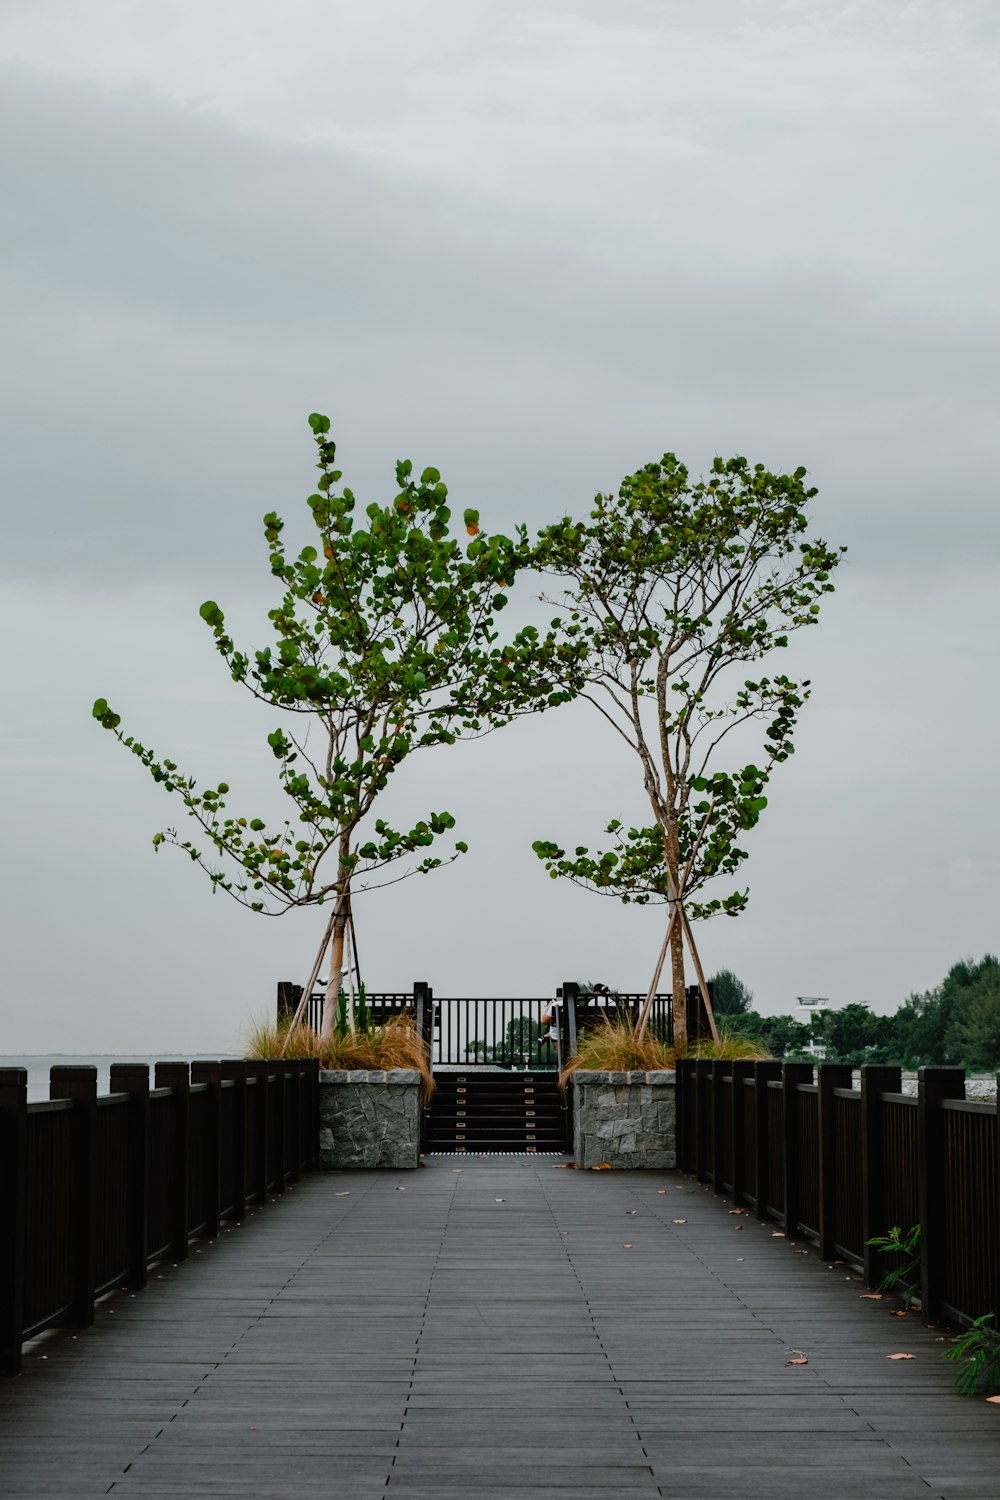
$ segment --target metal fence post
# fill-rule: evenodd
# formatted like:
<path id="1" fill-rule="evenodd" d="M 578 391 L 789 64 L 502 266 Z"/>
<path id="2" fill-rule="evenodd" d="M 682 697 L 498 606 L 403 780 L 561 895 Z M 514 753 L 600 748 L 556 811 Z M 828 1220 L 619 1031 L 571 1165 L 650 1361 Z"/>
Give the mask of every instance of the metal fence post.
<path id="1" fill-rule="evenodd" d="M 131 1096 L 128 1108 L 127 1169 L 126 1204 L 128 1251 L 127 1286 L 138 1290 L 147 1285 L 150 1114 L 149 1095 L 150 1085 L 148 1064 L 112 1064 L 110 1071 L 110 1089 L 112 1093 L 126 1092 Z"/>
<path id="2" fill-rule="evenodd" d="M 18 1375 L 22 1369 L 21 1350 L 24 1321 L 24 1284 L 26 1249 L 27 1167 L 27 1070 L 19 1067 L 0 1067 L 0 1182 L 3 1186 L 5 1221 L 0 1237 L 0 1374 Z"/>
<path id="3" fill-rule="evenodd" d="M 798 1131 L 799 1103 L 798 1088 L 800 1084 L 811 1084 L 814 1076 L 813 1063 L 783 1063 L 782 1068 L 783 1157 L 784 1167 L 785 1193 L 784 1225 L 786 1236 L 790 1239 L 797 1238 L 799 1227 L 798 1213 L 799 1185 L 799 1144 Z"/>
<path id="4" fill-rule="evenodd" d="M 860 1072 L 862 1211 L 863 1272 L 866 1285 L 870 1288 L 882 1277 L 881 1256 L 868 1242 L 874 1236 L 887 1233 L 891 1226 L 887 1224 L 885 1212 L 885 1174 L 883 1118 L 880 1102 L 881 1093 L 901 1091 L 901 1067 L 889 1065 L 863 1065 Z"/>
<path id="5" fill-rule="evenodd" d="M 53 1066 L 50 1070 L 50 1100 L 72 1099 L 73 1103 L 74 1212 L 71 1223 L 73 1296 L 66 1320 L 75 1326 L 88 1327 L 94 1322 L 96 1268 L 96 1195 L 97 1149 L 96 1126 L 97 1070 L 92 1066 Z"/>
<path id="6" fill-rule="evenodd" d="M 836 1193 L 837 1149 L 835 1120 L 836 1110 L 835 1089 L 851 1089 L 853 1080 L 853 1070 L 850 1064 L 821 1064 L 817 1070 L 818 1160 L 819 1252 L 822 1258 L 832 1261 L 837 1233 L 837 1200 Z"/>
<path id="7" fill-rule="evenodd" d="M 944 1225 L 947 1211 L 946 1186 L 942 1170 L 943 1144 L 943 1127 L 941 1101 L 965 1098 L 965 1075 L 963 1069 L 955 1067 L 923 1067 L 918 1070 L 918 1186 L 921 1235 L 921 1302 L 925 1319 L 934 1321 L 941 1312 L 945 1244 Z"/>
<path id="8" fill-rule="evenodd" d="M 765 1220 L 769 1217 L 768 1205 L 770 1192 L 770 1164 L 768 1116 L 768 1086 L 770 1082 L 780 1080 L 782 1063 L 775 1061 L 756 1061 L 754 1065 L 755 1093 L 755 1148 L 756 1210 L 758 1219 Z"/>
<path id="9" fill-rule="evenodd" d="M 221 1212 L 221 1063 L 216 1061 L 196 1061 L 191 1063 L 190 1076 L 191 1084 L 207 1084 L 209 1102 L 206 1138 L 202 1143 L 203 1149 L 210 1159 L 210 1170 L 214 1186 L 211 1191 L 204 1231 L 207 1238 L 214 1239 L 219 1235 Z"/>
<path id="10" fill-rule="evenodd" d="M 154 1073 L 155 1088 L 171 1088 L 173 1092 L 171 1115 L 171 1147 L 172 1179 L 169 1192 L 171 1230 L 169 1252 L 173 1258 L 179 1260 L 188 1258 L 189 1198 L 190 1079 L 189 1064 L 184 1062 L 156 1062 Z"/>

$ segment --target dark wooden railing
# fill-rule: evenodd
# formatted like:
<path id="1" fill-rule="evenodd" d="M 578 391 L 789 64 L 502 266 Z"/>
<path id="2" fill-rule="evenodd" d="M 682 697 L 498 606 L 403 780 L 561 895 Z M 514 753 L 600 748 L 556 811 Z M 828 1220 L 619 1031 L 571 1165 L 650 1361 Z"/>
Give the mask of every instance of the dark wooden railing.
<path id="1" fill-rule="evenodd" d="M 0 1176 L 4 1197 L 0 1231 L 0 1374 L 20 1371 L 22 1342 L 51 1327 L 93 1323 L 95 1299 L 117 1286 L 144 1287 L 149 1263 L 161 1257 L 186 1258 L 190 1238 L 216 1236 L 222 1219 L 240 1220 L 248 1203 L 261 1202 L 318 1165 L 318 1066 L 315 1061 L 156 1063 L 152 1089 L 147 1066 L 124 1064 L 111 1067 L 110 1094 L 98 1097 L 95 1067 L 52 1067 L 49 1101 L 27 1102 L 27 1070 L 0 1067 Z"/>
<path id="2" fill-rule="evenodd" d="M 851 1067 L 802 1063 L 683 1061 L 678 1066 L 679 1166 L 742 1205 L 752 1206 L 760 1219 L 779 1222 L 789 1237 L 810 1240 L 827 1259 L 841 1258 L 862 1271 L 869 1286 L 876 1284 L 892 1263 L 867 1243 L 898 1225 L 904 1232 L 921 1225 L 920 1301 L 925 1317 L 965 1324 L 987 1312 L 1000 1312 L 1000 1121 L 996 1104 L 965 1100 L 965 1073 L 959 1068 L 921 1068 L 916 1096 L 902 1094 L 900 1068 L 883 1066 L 862 1067 L 860 1089 L 853 1089 Z"/>

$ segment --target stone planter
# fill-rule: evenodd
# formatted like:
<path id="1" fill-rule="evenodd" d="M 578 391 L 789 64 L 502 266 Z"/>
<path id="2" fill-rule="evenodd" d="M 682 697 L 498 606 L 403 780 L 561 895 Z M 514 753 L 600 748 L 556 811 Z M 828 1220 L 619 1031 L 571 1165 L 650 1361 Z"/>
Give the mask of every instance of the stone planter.
<path id="1" fill-rule="evenodd" d="M 581 1070 L 573 1074 L 574 1104 L 574 1155 L 578 1169 L 606 1165 L 618 1169 L 664 1169 L 676 1167 L 676 1074 L 672 1071 L 632 1072 L 605 1072 Z"/>
<path id="2" fill-rule="evenodd" d="M 384 1071 L 319 1071 L 320 1165 L 325 1170 L 388 1168 L 416 1169 L 419 1164 L 421 1105 L 421 1075 L 416 1069 L 395 1069 Z"/>

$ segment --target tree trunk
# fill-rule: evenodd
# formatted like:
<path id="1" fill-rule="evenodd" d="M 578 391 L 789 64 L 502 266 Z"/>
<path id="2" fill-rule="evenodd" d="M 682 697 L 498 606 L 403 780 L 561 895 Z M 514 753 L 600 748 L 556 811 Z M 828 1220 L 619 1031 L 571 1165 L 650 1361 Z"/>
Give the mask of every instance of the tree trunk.
<path id="1" fill-rule="evenodd" d="M 688 1046 L 688 1039 L 684 952 L 684 935 L 682 921 L 676 921 L 672 930 L 670 943 L 673 1002 L 673 1032 L 674 1044 L 679 1055 L 684 1055 Z"/>
<path id="2" fill-rule="evenodd" d="M 345 937 L 350 907 L 349 886 L 338 895 L 333 927 L 330 955 L 330 963 L 323 1012 L 321 1039 L 324 1043 L 332 1040 L 336 1024 L 344 960 Z"/>

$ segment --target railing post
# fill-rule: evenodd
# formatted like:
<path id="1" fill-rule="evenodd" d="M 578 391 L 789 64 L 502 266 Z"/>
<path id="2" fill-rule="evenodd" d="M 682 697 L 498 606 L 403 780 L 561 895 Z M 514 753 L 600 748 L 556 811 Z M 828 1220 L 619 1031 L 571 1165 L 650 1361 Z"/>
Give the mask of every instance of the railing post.
<path id="1" fill-rule="evenodd" d="M 291 1019 L 294 1014 L 302 995 L 302 987 L 290 981 L 277 981 L 277 992 L 276 1021 L 280 1025 L 285 1018 L 290 1024 Z"/>
<path id="2" fill-rule="evenodd" d="M 309 1083 L 309 1094 L 310 1146 L 307 1159 L 309 1171 L 318 1171 L 320 1167 L 320 1098 L 319 1077 L 320 1067 L 318 1059 L 310 1059 L 306 1064 Z"/>
<path id="3" fill-rule="evenodd" d="M 947 1207 L 943 1169 L 943 1126 L 941 1101 L 965 1098 L 965 1075 L 963 1069 L 955 1067 L 923 1067 L 918 1070 L 918 1185 L 921 1234 L 921 1300 L 924 1318 L 934 1322 L 941 1312 L 945 1241 L 944 1228 Z"/>
<path id="4" fill-rule="evenodd" d="M 210 1170 L 214 1184 L 204 1231 L 207 1238 L 214 1239 L 219 1235 L 221 1212 L 221 1064 L 216 1061 L 196 1061 L 191 1064 L 190 1076 L 191 1084 L 207 1084 L 209 1098 L 207 1138 L 203 1143 L 203 1148 L 210 1159 Z"/>
<path id="5" fill-rule="evenodd" d="M 675 1063 L 675 1085 L 676 1097 L 675 1112 L 676 1151 L 677 1168 L 682 1171 L 688 1171 L 688 1142 L 687 1138 L 688 1086 L 685 1060 L 678 1058 Z"/>
<path id="6" fill-rule="evenodd" d="M 187 1259 L 188 1253 L 189 1200 L 190 1073 L 188 1062 L 156 1062 L 154 1072 L 155 1088 L 172 1088 L 173 1094 L 171 1113 L 171 1149 L 172 1179 L 169 1190 L 171 1236 L 168 1253 L 176 1260 Z"/>
<path id="7" fill-rule="evenodd" d="M 246 1169 L 247 1099 L 247 1074 L 250 1064 L 242 1059 L 225 1059 L 220 1064 L 221 1079 L 233 1081 L 233 1113 L 232 1148 L 235 1160 L 235 1189 L 233 1209 L 233 1219 L 239 1221 L 245 1216 L 247 1193 Z"/>
<path id="8" fill-rule="evenodd" d="M 21 1351 L 24 1322 L 24 1285 L 26 1250 L 27 1166 L 27 1070 L 19 1067 L 0 1067 L 0 1182 L 3 1186 L 5 1224 L 0 1232 L 0 1374 L 18 1375 L 22 1369 Z"/>
<path id="9" fill-rule="evenodd" d="M 568 1049 L 567 1061 L 576 1054 L 578 1044 L 577 1003 L 579 995 L 579 983 L 572 981 L 564 981 L 562 988 L 562 996 L 566 1038 Z"/>
<path id="10" fill-rule="evenodd" d="M 304 1108 L 303 1091 L 303 1069 L 298 1061 L 292 1068 L 290 1083 L 291 1088 L 292 1148 L 289 1157 L 289 1180 L 293 1183 L 298 1183 L 301 1179 L 303 1164 L 303 1112 Z"/>
<path id="11" fill-rule="evenodd" d="M 756 1210 L 758 1219 L 765 1220 L 769 1217 L 768 1206 L 770 1191 L 769 1115 L 769 1082 L 780 1080 L 782 1063 L 775 1061 L 756 1061 L 754 1065 L 755 1093 L 755 1146 Z"/>
<path id="12" fill-rule="evenodd" d="M 254 1066 L 255 1128 L 259 1131 L 254 1169 L 255 1184 L 254 1195 L 256 1201 L 263 1205 L 268 1202 L 268 1171 L 270 1128 L 270 1111 L 269 1064 L 267 1060 L 259 1060 Z"/>
<path id="13" fill-rule="evenodd" d="M 753 1077 L 754 1062 L 747 1060 L 735 1060 L 731 1063 L 732 1115 L 731 1144 L 732 1168 L 732 1192 L 734 1205 L 742 1205 L 745 1197 L 745 1146 L 744 1123 L 745 1118 L 744 1103 L 746 1085 L 745 1080 Z"/>
<path id="14" fill-rule="evenodd" d="M 784 1063 L 782 1067 L 783 1153 L 785 1188 L 785 1202 L 784 1225 L 787 1238 L 794 1239 L 798 1234 L 799 1164 L 799 1149 L 798 1130 L 799 1106 L 798 1085 L 812 1083 L 814 1074 L 813 1063 Z"/>
<path id="15" fill-rule="evenodd" d="M 73 1182 L 74 1211 L 71 1223 L 73 1295 L 66 1320 L 74 1326 L 89 1327 L 94 1320 L 96 1269 L 96 1194 L 97 1152 L 96 1122 L 97 1074 L 96 1066 L 53 1066 L 50 1070 L 50 1100 L 72 1099 L 73 1103 Z"/>
<path id="16" fill-rule="evenodd" d="M 275 1118 L 270 1122 L 275 1137 L 275 1156 L 278 1164 L 274 1192 L 282 1195 L 285 1190 L 285 1166 L 287 1099 L 287 1065 L 280 1061 L 270 1064 L 274 1069 L 276 1097 L 274 1113 Z"/>
<path id="17" fill-rule="evenodd" d="M 128 1257 L 127 1286 L 141 1290 L 147 1283 L 150 1114 L 149 1094 L 150 1085 L 148 1064 L 112 1064 L 110 1071 L 110 1092 L 131 1095 L 128 1107 L 127 1172 L 125 1200 L 127 1221 Z"/>
<path id="18" fill-rule="evenodd" d="M 725 1134 L 723 1130 L 723 1078 L 732 1065 L 726 1060 L 713 1059 L 709 1064 L 712 1078 L 712 1111 L 713 1117 L 712 1140 L 712 1180 L 715 1193 L 720 1195 L 723 1191 L 724 1177 Z"/>
<path id="19" fill-rule="evenodd" d="M 851 1089 L 853 1078 L 853 1070 L 850 1064 L 821 1064 L 817 1070 L 818 1149 L 819 1254 L 826 1260 L 833 1260 L 837 1229 L 836 1173 L 837 1169 L 837 1149 L 835 1123 L 836 1105 L 834 1089 Z"/>
<path id="20" fill-rule="evenodd" d="M 901 1070 L 898 1066 L 869 1064 L 861 1066 L 860 1079 L 863 1272 L 865 1283 L 870 1288 L 881 1278 L 880 1255 L 868 1242 L 874 1236 L 888 1233 L 885 1211 L 885 1161 L 883 1119 L 879 1095 L 889 1092 L 899 1092 L 901 1088 Z"/>
<path id="21" fill-rule="evenodd" d="M 695 1059 L 693 1065 L 696 1084 L 695 1105 L 695 1140 L 696 1144 L 695 1173 L 698 1180 L 703 1182 L 708 1180 L 709 1160 L 709 1143 L 707 1139 L 707 1131 L 703 1128 L 706 1112 L 704 1095 L 707 1083 L 712 1077 L 712 1060 Z M 712 1100 L 714 1123 L 714 1089 Z"/>

